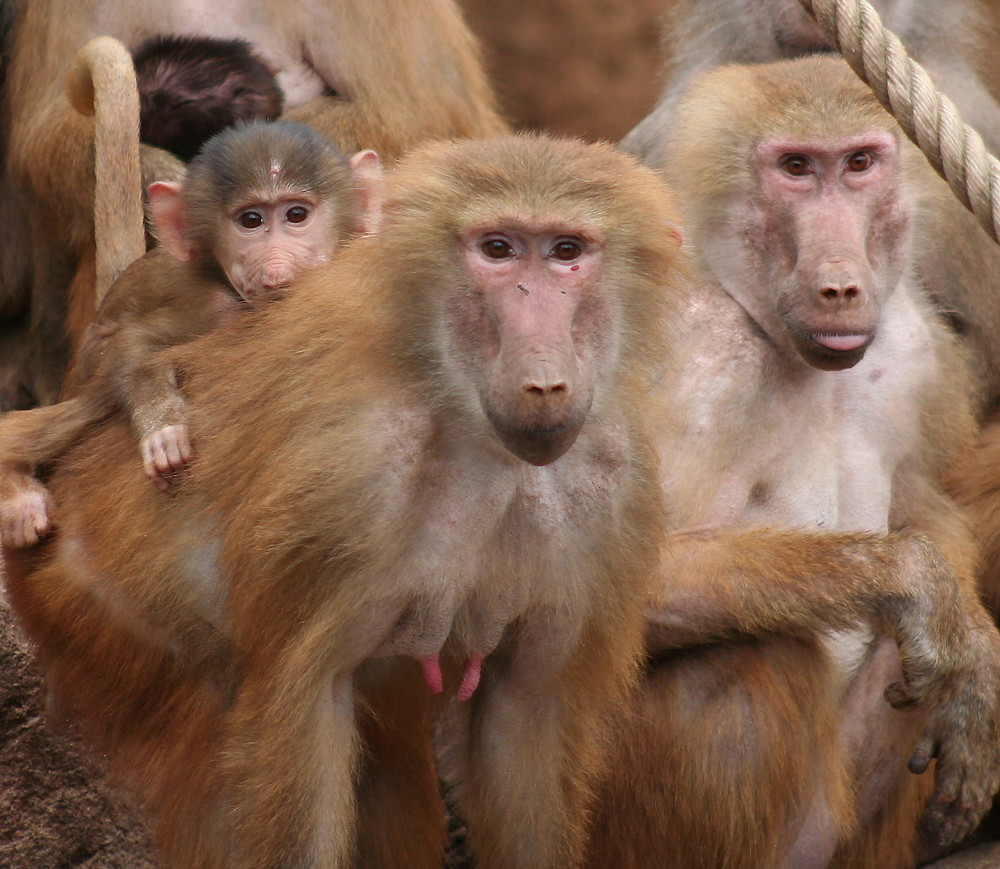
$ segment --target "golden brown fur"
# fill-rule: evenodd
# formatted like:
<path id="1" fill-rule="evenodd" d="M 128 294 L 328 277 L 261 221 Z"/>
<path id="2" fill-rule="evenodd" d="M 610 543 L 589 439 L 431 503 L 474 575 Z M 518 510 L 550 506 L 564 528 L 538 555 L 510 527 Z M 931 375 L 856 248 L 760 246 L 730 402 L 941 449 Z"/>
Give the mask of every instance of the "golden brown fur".
<path id="1" fill-rule="evenodd" d="M 985 422 L 977 444 L 958 464 L 948 476 L 948 489 L 962 507 L 969 520 L 980 546 L 982 555 L 982 568 L 980 574 L 980 592 L 986 605 L 996 618 L 1000 618 L 1000 436 L 1000 428 L 995 411 Z"/>
<path id="2" fill-rule="evenodd" d="M 9 376 L 8 385 L 46 403 L 55 400 L 71 348 L 75 348 L 100 299 L 120 272 L 145 250 L 137 126 L 139 117 L 138 94 L 130 54 L 118 40 L 105 37 L 92 40 L 64 59 L 57 92 L 60 111 L 74 123 L 86 120 L 92 142 L 77 153 L 70 169 L 83 176 L 89 200 L 88 213 L 77 217 L 68 206 L 72 193 L 64 189 L 62 200 L 45 208 L 38 200 L 38 193 L 12 165 L 15 145 L 8 148 L 5 185 L 22 200 L 24 258 L 28 261 L 21 276 L 1 288 L 8 302 L 16 300 L 27 301 L 29 309 L 29 351 L 21 362 L 22 371 Z M 6 116 L 19 117 L 9 84 L 4 92 Z M 8 396 L 0 395 L 0 410 L 12 406 Z M 27 12 L 18 15 L 18 27 L 22 26 Z M 69 229 L 74 219 L 83 229 Z"/>
<path id="3" fill-rule="evenodd" d="M 917 155 L 901 153 L 901 135 L 867 90 L 838 59 L 814 59 L 751 67 L 724 67 L 702 78 L 678 111 L 654 162 L 677 188 L 697 266 L 677 353 L 680 368 L 664 374 L 666 415 L 660 425 L 665 494 L 676 530 L 663 547 L 662 584 L 651 605 L 648 645 L 652 659 L 628 715 L 613 728 L 615 743 L 589 866 L 641 866 L 650 854 L 671 867 L 914 866 L 923 817 L 943 843 L 963 836 L 979 821 L 1000 781 L 1000 638 L 975 596 L 976 547 L 956 506 L 942 493 L 941 475 L 969 445 L 974 429 L 963 355 L 922 296 L 909 251 L 920 249 L 921 209 L 935 207 L 935 181 L 928 181 Z M 878 311 L 876 335 L 858 360 L 815 353 L 824 336 L 872 328 L 857 309 Z M 865 211 L 862 254 L 852 253 L 855 207 Z M 855 176 L 843 167 L 858 153 L 872 158 Z M 818 249 L 838 266 L 832 279 L 824 260 L 811 271 Z M 915 777 L 905 767 L 920 769 L 939 751 L 934 771 Z M 784 334 L 803 323 L 812 341 Z"/>
<path id="4" fill-rule="evenodd" d="M 119 41 L 108 37 L 100 37 L 88 42 L 80 51 L 67 79 L 67 95 L 74 108 L 82 115 L 94 115 L 94 153 L 103 157 L 95 162 L 93 221 L 94 225 L 94 294 L 89 294 L 91 314 L 123 269 L 145 252 L 139 152 L 135 131 L 139 116 L 139 98 L 131 55 Z M 83 281 L 90 269 L 79 268 L 74 280 Z"/>
<path id="5" fill-rule="evenodd" d="M 171 351 L 190 398 L 192 431 L 205 434 L 190 477 L 173 498 L 155 494 L 127 459 L 128 429 L 118 418 L 73 450 L 51 480 L 63 521 L 57 539 L 41 548 L 7 554 L 10 597 L 35 641 L 54 696 L 144 795 L 164 852 L 177 867 L 347 867 L 357 840 L 363 865 L 430 867 L 440 860 L 443 828 L 429 756 L 429 700 L 411 644 L 441 628 L 446 681 L 452 690 L 471 654 L 485 655 L 481 684 L 463 708 L 469 719 L 459 749 L 466 784 L 464 807 L 480 866 L 533 869 L 575 865 L 591 781 L 600 764 L 600 721 L 634 676 L 642 638 L 642 604 L 662 525 L 646 400 L 650 375 L 668 351 L 676 248 L 671 207 L 653 175 L 611 149 L 527 138 L 426 147 L 393 172 L 382 232 L 353 242 L 336 262 L 314 273 L 283 303 Z M 456 348 L 452 317 L 475 295 L 456 234 L 469 229 L 579 234 L 600 264 L 582 289 L 588 312 L 573 338 L 582 356 L 595 352 L 593 402 L 568 453 L 545 467 L 534 467 L 505 451 L 475 396 L 478 371 Z M 514 287 L 500 301 L 528 299 Z"/>

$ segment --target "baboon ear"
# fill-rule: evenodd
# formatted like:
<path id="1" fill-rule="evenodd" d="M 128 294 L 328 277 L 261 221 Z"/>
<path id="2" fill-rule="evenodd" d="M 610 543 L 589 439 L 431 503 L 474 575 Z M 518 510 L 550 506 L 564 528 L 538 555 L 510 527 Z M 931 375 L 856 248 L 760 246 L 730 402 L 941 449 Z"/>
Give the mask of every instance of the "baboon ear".
<path id="1" fill-rule="evenodd" d="M 364 234 L 374 234 L 379 230 L 381 223 L 383 199 L 383 170 L 379 155 L 373 150 L 364 150 L 350 157 L 350 163 L 355 181 L 354 186 L 358 212 L 357 230 Z"/>
<path id="2" fill-rule="evenodd" d="M 189 229 L 185 204 L 183 196 L 183 185 L 177 182 L 158 182 L 151 183 L 148 190 L 149 207 L 155 234 L 159 242 L 173 258 L 181 262 L 189 262 L 195 257 L 195 247 L 189 239 Z"/>

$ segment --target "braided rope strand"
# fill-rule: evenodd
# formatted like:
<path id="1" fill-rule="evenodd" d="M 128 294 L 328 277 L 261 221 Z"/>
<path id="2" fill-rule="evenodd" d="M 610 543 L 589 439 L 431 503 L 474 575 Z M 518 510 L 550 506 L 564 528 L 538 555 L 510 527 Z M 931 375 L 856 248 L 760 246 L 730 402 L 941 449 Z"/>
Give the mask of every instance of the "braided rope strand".
<path id="1" fill-rule="evenodd" d="M 895 117 L 906 134 L 922 151 L 936 171 L 948 182 L 958 199 L 973 213 L 990 236 L 1000 244 L 1000 162 L 990 154 L 978 132 L 963 122 L 951 99 L 938 91 L 924 68 L 911 58 L 898 38 L 884 27 L 877 12 L 866 0 L 799 0 L 804 9 L 818 22 L 833 45 L 860 78 L 868 84 L 884 107 Z"/>

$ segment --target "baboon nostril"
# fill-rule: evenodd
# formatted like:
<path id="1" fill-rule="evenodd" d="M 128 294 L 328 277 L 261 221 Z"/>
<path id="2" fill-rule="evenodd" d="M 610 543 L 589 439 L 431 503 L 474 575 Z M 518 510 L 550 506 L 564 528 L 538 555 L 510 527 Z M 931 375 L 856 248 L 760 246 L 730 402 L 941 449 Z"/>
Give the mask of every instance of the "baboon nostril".
<path id="1" fill-rule="evenodd" d="M 831 286 L 825 287 L 820 290 L 820 294 L 824 299 L 833 300 L 840 298 L 853 299 L 860 295 L 860 288 L 856 285 L 849 285 L 845 287 Z"/>
<path id="2" fill-rule="evenodd" d="M 533 383 L 526 384 L 523 388 L 528 393 L 541 396 L 569 391 L 566 382 L 556 382 L 558 383 L 547 385 L 541 385 Z"/>

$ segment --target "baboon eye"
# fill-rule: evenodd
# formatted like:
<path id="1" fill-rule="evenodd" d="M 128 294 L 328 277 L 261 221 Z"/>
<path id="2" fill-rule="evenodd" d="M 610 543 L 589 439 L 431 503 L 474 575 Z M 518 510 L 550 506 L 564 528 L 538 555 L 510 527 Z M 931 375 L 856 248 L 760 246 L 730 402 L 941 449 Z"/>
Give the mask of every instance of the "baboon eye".
<path id="1" fill-rule="evenodd" d="M 862 172 L 873 166 L 874 159 L 871 153 L 867 151 L 860 151 L 855 153 L 848 158 L 847 165 L 848 170 L 854 172 Z"/>
<path id="2" fill-rule="evenodd" d="M 583 251 L 583 247 L 580 242 L 572 239 L 564 239 L 557 242 L 550 252 L 550 256 L 561 261 L 571 261 L 579 257 Z"/>
<path id="3" fill-rule="evenodd" d="M 510 243 L 502 239 L 496 238 L 484 241 L 481 246 L 482 253 L 489 258 L 498 260 L 508 258 L 514 256 L 514 250 Z"/>
<path id="4" fill-rule="evenodd" d="M 802 155 L 792 154 L 784 158 L 782 165 L 787 174 L 798 177 L 812 174 L 812 168 L 807 158 Z"/>
<path id="5" fill-rule="evenodd" d="M 237 221 L 240 226 L 249 229 L 254 229 L 260 227 L 264 222 L 264 217 L 260 212 L 253 210 L 248 210 L 240 213 L 237 217 Z"/>
<path id="6" fill-rule="evenodd" d="M 296 224 L 304 222 L 310 216 L 310 210 L 305 206 L 300 205 L 289 208 L 285 215 L 286 219 L 289 223 Z"/>

